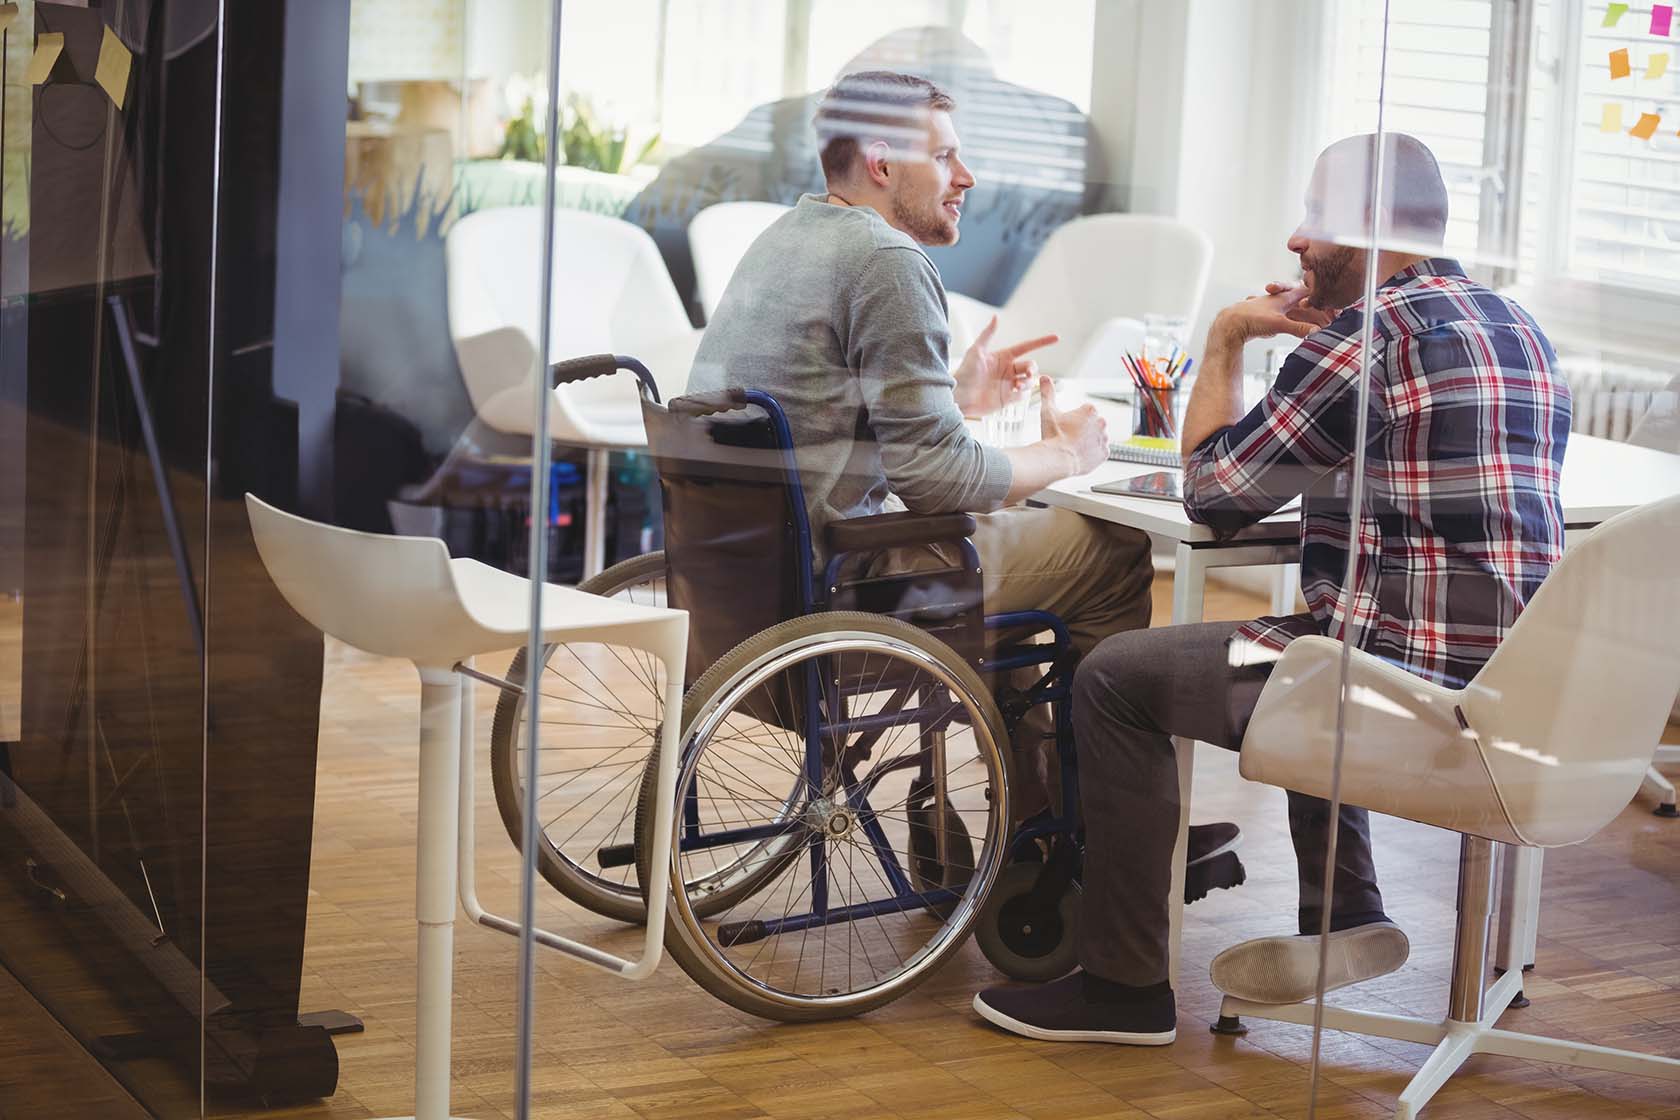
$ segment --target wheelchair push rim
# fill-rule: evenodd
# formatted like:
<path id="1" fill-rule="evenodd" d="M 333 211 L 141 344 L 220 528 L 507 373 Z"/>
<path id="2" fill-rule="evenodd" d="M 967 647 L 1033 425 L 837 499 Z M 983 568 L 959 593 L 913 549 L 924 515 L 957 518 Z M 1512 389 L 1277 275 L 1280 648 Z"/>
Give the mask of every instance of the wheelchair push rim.
<path id="1" fill-rule="evenodd" d="M 837 612 L 788 620 L 742 643 L 691 689 L 685 707 L 684 754 L 678 776 L 678 838 L 667 852 L 675 882 L 698 880 L 709 852 L 748 846 L 763 871 L 751 894 L 720 908 L 692 888 L 674 893 L 668 922 L 670 953 L 700 985 L 738 1008 L 773 1019 L 804 1020 L 853 1015 L 893 1000 L 926 979 L 966 939 L 1004 859 L 1009 819 L 1001 717 L 981 680 L 948 646 L 911 626 L 882 616 Z M 794 673 L 806 680 L 804 723 L 779 709 L 766 721 L 763 703 Z M 954 820 L 944 838 L 949 875 L 931 882 L 926 861 L 937 844 L 914 831 L 940 819 Z M 939 773 L 946 815 L 911 809 L 911 801 L 925 794 L 931 773 Z M 796 813 L 785 813 L 779 794 L 790 782 L 800 796 Z M 651 855 L 643 842 L 637 854 L 644 878 Z M 640 829 L 652 823 L 645 794 Z"/>

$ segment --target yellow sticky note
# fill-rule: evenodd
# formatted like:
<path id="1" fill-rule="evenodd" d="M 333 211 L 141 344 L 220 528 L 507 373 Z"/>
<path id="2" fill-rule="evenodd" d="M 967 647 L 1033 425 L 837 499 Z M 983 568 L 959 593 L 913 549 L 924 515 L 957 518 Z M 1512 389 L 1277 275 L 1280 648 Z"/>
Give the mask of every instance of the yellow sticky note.
<path id="1" fill-rule="evenodd" d="M 19 13 L 18 3 L 13 2 L 0 3 L 0 32 L 4 32 L 14 21 Z"/>
<path id="2" fill-rule="evenodd" d="M 1610 52 L 1609 57 L 1610 76 L 1614 80 L 1628 77 L 1631 73 L 1630 59 L 1628 49 L 1624 48 Z"/>
<path id="3" fill-rule="evenodd" d="M 37 37 L 36 46 L 27 70 L 26 79 L 29 84 L 34 85 L 41 84 L 46 80 L 63 51 L 64 37 L 62 33 L 52 32 L 44 32 Z"/>
<path id="4" fill-rule="evenodd" d="M 1603 106 L 1600 129 L 1602 133 L 1618 133 L 1622 131 L 1622 107 L 1620 103 L 1607 103 Z"/>
<path id="5" fill-rule="evenodd" d="M 1665 74 L 1668 67 L 1670 55 L 1666 52 L 1657 52 L 1650 55 L 1644 76 L 1647 80 L 1660 78 Z"/>
<path id="6" fill-rule="evenodd" d="M 106 91 L 118 110 L 123 109 L 131 66 L 131 52 L 110 27 L 105 26 L 94 77 L 97 84 Z"/>
<path id="7" fill-rule="evenodd" d="M 1615 27 L 1621 18 L 1629 9 L 1629 5 L 1625 3 L 1610 3 L 1602 23 L 1601 27 Z"/>
<path id="8" fill-rule="evenodd" d="M 1651 113 L 1642 113 L 1639 120 L 1630 131 L 1631 135 L 1637 138 L 1647 140 L 1653 137 L 1660 122 L 1660 115 Z"/>

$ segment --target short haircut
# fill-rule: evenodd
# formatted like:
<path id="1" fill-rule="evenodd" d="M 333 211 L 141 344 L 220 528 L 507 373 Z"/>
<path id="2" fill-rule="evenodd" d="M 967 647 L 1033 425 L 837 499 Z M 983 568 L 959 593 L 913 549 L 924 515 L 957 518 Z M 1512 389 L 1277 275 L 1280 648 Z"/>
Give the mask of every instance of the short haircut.
<path id="1" fill-rule="evenodd" d="M 956 103 L 946 91 L 923 77 L 891 71 L 862 71 L 844 75 L 824 94 L 813 119 L 818 138 L 821 165 L 826 179 L 831 182 L 845 180 L 862 146 L 876 139 L 913 143 L 920 142 L 925 135 L 920 116 L 924 111 L 951 111 Z"/>
<path id="2" fill-rule="evenodd" d="M 1448 194 L 1437 160 L 1429 148 L 1411 134 L 1390 132 L 1382 134 L 1383 194 L 1381 210 L 1386 220 L 1378 231 L 1386 237 L 1439 244 L 1444 237 L 1448 218 Z M 1356 173 L 1338 180 L 1344 188 L 1354 186 L 1363 191 L 1366 206 L 1370 197 L 1377 150 L 1377 133 L 1352 136 L 1332 144 L 1320 157 L 1321 162 L 1354 169 Z"/>

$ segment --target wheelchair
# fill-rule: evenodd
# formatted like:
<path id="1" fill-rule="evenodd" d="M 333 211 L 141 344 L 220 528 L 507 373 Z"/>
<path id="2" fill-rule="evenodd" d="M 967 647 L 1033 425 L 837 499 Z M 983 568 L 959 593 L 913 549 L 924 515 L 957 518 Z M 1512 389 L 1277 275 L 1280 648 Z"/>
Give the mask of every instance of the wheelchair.
<path id="1" fill-rule="evenodd" d="M 629 650 L 571 644 L 544 649 L 537 757 L 527 760 L 524 694 L 505 692 L 495 712 L 492 751 L 495 796 L 511 836 L 521 836 L 522 783 L 539 782 L 539 870 L 560 893 L 601 914 L 638 923 L 652 860 L 671 861 L 667 950 L 700 986 L 735 1007 L 771 1019 L 794 1021 L 851 1016 L 888 1003 L 925 980 L 974 932 L 987 959 L 1013 979 L 1046 980 L 1072 969 L 1079 900 L 1078 795 L 1068 704 L 1074 659 L 1064 624 L 1046 611 L 985 615 L 972 516 L 891 513 L 828 524 L 820 580 L 788 420 L 774 397 L 753 389 L 677 398 L 663 406 L 648 370 L 634 359 L 601 355 L 558 364 L 561 381 L 634 371 L 664 507 L 666 550 L 621 563 L 580 586 L 594 593 L 688 609 L 691 624 L 676 837 L 668 851 L 653 851 L 651 793 L 663 682 L 658 664 Z M 1012 820 L 1010 730 L 1034 705 L 1049 704 L 1058 745 L 1060 797 L 1025 823 Z M 875 574 L 870 561 L 885 550 L 928 544 L 948 562 L 914 574 Z M 523 650 L 509 676 L 524 679 Z"/>

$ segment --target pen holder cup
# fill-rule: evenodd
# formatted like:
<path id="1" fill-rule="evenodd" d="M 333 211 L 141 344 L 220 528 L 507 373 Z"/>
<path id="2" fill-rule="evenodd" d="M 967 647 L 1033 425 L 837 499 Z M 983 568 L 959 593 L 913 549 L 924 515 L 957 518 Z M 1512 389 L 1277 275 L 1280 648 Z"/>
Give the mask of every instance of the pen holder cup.
<path id="1" fill-rule="evenodd" d="M 1132 435 L 1154 438 L 1177 439 L 1181 424 L 1184 393 L 1179 387 L 1166 388 L 1139 388 L 1134 391 L 1134 406 L 1132 412 Z"/>

